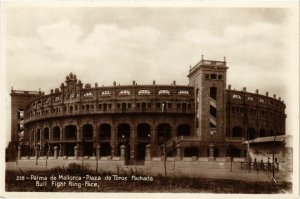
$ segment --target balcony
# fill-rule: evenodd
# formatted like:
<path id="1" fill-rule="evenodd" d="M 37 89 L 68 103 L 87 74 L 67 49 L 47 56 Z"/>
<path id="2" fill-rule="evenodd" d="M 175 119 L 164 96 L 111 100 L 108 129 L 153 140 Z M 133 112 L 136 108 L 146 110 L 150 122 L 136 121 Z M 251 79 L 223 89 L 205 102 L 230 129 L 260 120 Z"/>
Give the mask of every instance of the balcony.
<path id="1" fill-rule="evenodd" d="M 93 110 L 86 111 L 88 110 L 72 111 L 73 112 L 66 111 L 68 112 L 51 113 L 43 115 L 38 115 L 27 118 L 24 121 L 24 123 L 27 123 L 39 120 L 48 119 L 53 118 L 70 116 L 87 115 L 106 114 L 110 113 L 112 114 L 131 113 L 155 113 L 159 114 L 163 112 L 162 111 L 161 108 L 145 108 L 147 109 L 140 108 L 120 109 L 122 108 L 118 109 L 114 109 L 100 110 L 97 109 Z M 194 114 L 194 110 L 193 108 L 189 109 L 184 110 L 186 111 L 175 109 L 177 108 L 174 108 L 170 109 L 166 109 L 164 113 L 175 114 Z"/>

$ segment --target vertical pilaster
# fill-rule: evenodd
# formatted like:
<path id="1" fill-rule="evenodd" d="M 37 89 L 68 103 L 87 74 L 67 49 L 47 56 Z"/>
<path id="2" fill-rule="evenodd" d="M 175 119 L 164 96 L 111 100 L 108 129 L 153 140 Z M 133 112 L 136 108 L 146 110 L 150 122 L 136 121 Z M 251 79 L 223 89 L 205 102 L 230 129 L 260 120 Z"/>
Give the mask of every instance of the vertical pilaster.
<path id="1" fill-rule="evenodd" d="M 40 131 L 40 155 L 43 156 L 44 156 L 44 129 Z"/>
<path id="2" fill-rule="evenodd" d="M 130 135 L 130 142 L 129 140 L 130 144 L 130 161 L 132 161 L 132 163 L 135 159 L 135 155 L 136 143 L 137 136 L 136 129 L 136 125 L 131 125 L 130 132 L 131 130 Z"/>
<path id="3" fill-rule="evenodd" d="M 82 137 L 83 139 L 82 132 L 82 126 L 78 125 L 76 125 L 77 131 L 77 141 L 81 141 Z"/>
<path id="4" fill-rule="evenodd" d="M 111 155 L 112 157 L 116 156 L 117 150 L 116 143 L 117 135 L 116 131 L 117 127 L 117 124 L 113 124 L 111 130 Z"/>
<path id="5" fill-rule="evenodd" d="M 63 156 L 63 144 L 60 144 L 59 151 L 59 155 L 60 157 Z"/>
<path id="6" fill-rule="evenodd" d="M 49 127 L 49 141 L 53 140 L 52 139 L 53 129 L 52 127 Z"/>
<path id="7" fill-rule="evenodd" d="M 58 157 L 58 147 L 56 145 L 54 148 L 54 159 L 57 159 Z"/>
<path id="8" fill-rule="evenodd" d="M 151 133 L 150 131 L 151 135 L 151 145 L 154 145 L 156 142 L 157 133 L 157 129 L 155 124 L 154 123 L 151 127 Z"/>
<path id="9" fill-rule="evenodd" d="M 60 141 L 63 141 L 64 135 L 64 127 L 60 127 L 61 130 L 60 135 Z"/>
<path id="10" fill-rule="evenodd" d="M 177 126 L 174 122 L 172 126 L 171 124 L 171 138 L 173 138 L 177 136 L 176 129 Z"/>

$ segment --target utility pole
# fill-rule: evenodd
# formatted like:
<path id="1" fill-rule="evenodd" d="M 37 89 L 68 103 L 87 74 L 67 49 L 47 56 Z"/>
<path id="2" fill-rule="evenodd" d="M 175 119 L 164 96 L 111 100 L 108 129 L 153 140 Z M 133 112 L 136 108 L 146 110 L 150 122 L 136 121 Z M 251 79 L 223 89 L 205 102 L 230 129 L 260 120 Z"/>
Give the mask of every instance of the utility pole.
<path id="1" fill-rule="evenodd" d="M 166 126 L 164 129 L 164 142 L 163 146 L 164 156 L 164 165 L 165 175 L 167 178 L 167 167 L 166 162 L 167 158 L 166 143 Z"/>

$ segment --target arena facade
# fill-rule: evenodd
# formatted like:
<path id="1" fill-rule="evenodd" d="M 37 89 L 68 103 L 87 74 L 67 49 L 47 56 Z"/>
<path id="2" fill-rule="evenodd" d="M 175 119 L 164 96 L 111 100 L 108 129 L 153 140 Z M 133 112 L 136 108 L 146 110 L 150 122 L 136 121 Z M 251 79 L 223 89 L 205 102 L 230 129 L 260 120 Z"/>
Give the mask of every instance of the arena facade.
<path id="1" fill-rule="evenodd" d="M 226 60 L 220 61 L 205 60 L 202 58 L 194 67 L 190 67 L 188 74 L 189 85 L 177 85 L 175 80 L 169 85 L 160 85 L 154 82 L 148 85 L 141 85 L 133 81 L 131 85 L 120 85 L 113 81 L 113 86 L 84 85 L 75 74 L 70 73 L 60 87 L 53 89 L 48 95 L 43 92 L 11 90 L 11 111 L 12 115 L 11 142 L 22 147 L 21 156 L 34 156 L 38 152 L 40 156 L 48 155 L 52 156 L 56 154 L 65 157 L 74 156 L 94 156 L 99 149 L 98 156 L 112 158 L 121 156 L 123 145 L 125 152 L 125 160 L 129 163 L 133 164 L 144 161 L 148 157 L 158 157 L 165 154 L 181 158 L 186 157 L 208 157 L 212 159 L 225 156 L 246 157 L 250 155 L 244 143 L 258 138 L 285 135 L 285 122 L 286 118 L 284 102 L 275 95 L 271 97 L 266 93 L 261 95 L 257 89 L 255 93 L 247 92 L 246 88 L 239 90 L 233 90 L 230 85 L 226 85 L 227 69 Z"/>

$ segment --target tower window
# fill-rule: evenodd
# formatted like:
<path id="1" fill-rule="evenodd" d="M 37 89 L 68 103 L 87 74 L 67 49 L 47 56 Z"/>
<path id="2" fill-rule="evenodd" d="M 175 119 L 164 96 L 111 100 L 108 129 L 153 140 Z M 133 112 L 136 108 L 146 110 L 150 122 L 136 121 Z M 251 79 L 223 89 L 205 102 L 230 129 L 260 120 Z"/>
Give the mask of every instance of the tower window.
<path id="1" fill-rule="evenodd" d="M 217 88 L 215 87 L 210 87 L 210 97 L 214 99 L 215 101 L 217 97 Z"/>
<path id="2" fill-rule="evenodd" d="M 212 74 L 210 75 L 211 79 L 217 79 L 217 75 L 216 74 Z"/>

